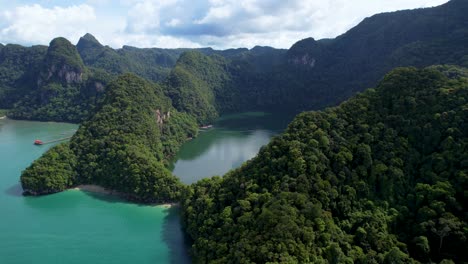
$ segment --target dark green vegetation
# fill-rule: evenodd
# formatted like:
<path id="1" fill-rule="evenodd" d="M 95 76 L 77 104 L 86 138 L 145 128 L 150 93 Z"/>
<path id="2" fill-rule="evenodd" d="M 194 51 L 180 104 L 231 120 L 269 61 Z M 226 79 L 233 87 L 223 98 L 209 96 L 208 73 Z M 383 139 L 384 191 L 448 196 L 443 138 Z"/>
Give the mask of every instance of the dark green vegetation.
<path id="1" fill-rule="evenodd" d="M 335 39 L 318 40 L 306 39 L 298 42 L 285 52 L 263 47 L 257 47 L 249 51 L 230 53 L 204 54 L 195 50 L 182 55 L 166 81 L 167 93 L 174 101 L 174 106 L 181 111 L 186 111 L 196 116 L 200 123 L 210 123 L 217 115 L 232 112 L 255 111 L 279 111 L 298 112 L 306 110 L 317 109 L 338 104 L 358 92 L 375 85 L 386 72 L 398 66 L 415 66 L 422 67 L 438 64 L 451 64 L 468 66 L 468 29 L 465 16 L 468 11 L 468 2 L 457 0 L 435 8 L 394 12 L 376 15 L 366 19 L 353 29 Z"/>
<path id="2" fill-rule="evenodd" d="M 206 179 L 194 184 L 184 197 L 183 206 L 185 228 L 194 241 L 193 251 L 196 263 L 263 263 L 267 262 L 312 263 L 403 263 L 438 261 L 451 259 L 458 263 L 467 260 L 468 217 L 466 206 L 468 199 L 468 70 L 452 67 L 434 67 L 426 69 L 400 68 L 388 74 L 376 89 L 370 89 L 337 107 L 318 112 L 305 112 L 296 117 L 283 135 L 275 138 L 252 160 L 221 178 Z"/>
<path id="3" fill-rule="evenodd" d="M 51 43 L 44 57 L 39 65 L 37 74 L 32 77 L 31 84 L 35 87 L 14 104 L 14 108 L 9 113 L 10 117 L 19 119 L 52 120 L 57 121 L 80 122 L 89 116 L 94 110 L 104 90 L 105 86 L 112 78 L 109 74 L 101 70 L 91 69 L 87 69 L 84 65 L 82 60 L 75 47 L 67 40 L 63 38 L 56 38 Z"/>
<path id="4" fill-rule="evenodd" d="M 22 173 L 21 180 L 22 186 L 26 193 L 33 195 L 55 193 L 71 188 L 76 180 L 76 172 L 75 170 L 77 161 L 76 156 L 70 149 L 68 143 L 63 143 L 52 148 L 36 161 Z"/>
<path id="5" fill-rule="evenodd" d="M 0 108 L 12 108 L 14 103 L 32 90 L 35 85 L 34 77 L 38 74 L 38 70 L 48 48 L 44 46 L 33 46 L 28 48 L 17 45 L 10 44 L 5 46 L 0 43 Z"/>
<path id="6" fill-rule="evenodd" d="M 166 50 L 168 49 L 141 49 L 125 46 L 121 49 L 115 50 L 107 46 L 100 44 L 92 34 L 87 34 L 79 40 L 77 47 L 78 51 L 86 65 L 90 67 L 102 69 L 113 74 L 121 74 L 127 72 L 131 72 L 153 81 L 159 81 L 163 79 L 167 76 L 170 70 L 175 65 L 177 58 L 186 50 L 182 49 Z"/>
<path id="7" fill-rule="evenodd" d="M 12 45 L 0 46 L 0 108 L 14 108 L 10 115 L 14 118 L 80 122 L 92 114 L 106 84 L 118 74 L 130 72 L 151 81 L 165 83 L 165 93 L 173 99 L 174 105 L 178 110 L 195 115 L 200 125 L 210 123 L 218 115 L 231 112 L 250 111 L 300 111 L 317 109 L 338 104 L 358 92 L 375 85 L 386 72 L 398 66 L 413 66 L 422 67 L 441 64 L 468 66 L 468 29 L 465 15 L 468 11 L 468 2 L 463 0 L 453 0 L 439 7 L 379 14 L 366 19 L 354 28 L 334 39 L 315 40 L 311 38 L 299 41 L 286 51 L 265 47 L 219 51 L 208 48 L 192 50 L 184 49 L 142 49 L 126 46 L 120 49 L 114 49 L 101 45 L 90 33 L 83 36 L 75 47 L 61 37 L 51 42 L 48 52 L 42 45 L 29 48 Z"/>
<path id="8" fill-rule="evenodd" d="M 216 102 L 215 97 L 216 90 L 223 87 L 224 83 L 228 77 L 223 67 L 227 64 L 224 59 L 216 55 L 212 57 L 205 56 L 198 52 L 188 52 L 183 54 L 168 78 L 166 84 L 166 93 L 172 100 L 175 108 L 195 116 L 200 124 L 208 124 L 218 117 L 218 112 L 215 106 Z"/>
<path id="9" fill-rule="evenodd" d="M 98 184 L 125 194 L 127 198 L 145 202 L 182 201 L 185 229 L 194 242 L 193 251 L 196 262 L 233 263 L 287 262 L 292 263 L 363 263 L 468 262 L 467 252 L 468 126 L 468 72 L 462 68 L 443 66 L 422 69 L 398 68 L 381 79 L 384 73 L 397 66 L 416 66 L 421 68 L 435 64 L 450 64 L 468 66 L 468 29 L 467 24 L 468 0 L 453 0 L 439 7 L 382 14 L 371 17 L 336 39 L 320 40 L 306 39 L 299 42 L 286 52 L 265 47 L 220 51 L 205 49 L 199 51 L 125 48 L 117 50 L 102 46 L 92 35 L 85 35 L 75 47 L 61 37 L 53 41 L 46 52 L 43 47 L 26 48 L 11 46 L 20 58 L 34 51 L 28 66 L 9 67 L 17 57 L 7 54 L 0 64 L 16 73 L 1 80 L 0 108 L 13 108 L 9 115 L 15 118 L 84 122 L 70 143 L 53 148 L 23 173 L 21 180 L 26 193 L 39 194 L 56 192 L 81 183 Z M 261 150 L 258 156 L 223 178 L 214 177 L 185 188 L 166 168 L 168 159 L 187 138 L 195 135 L 198 125 L 208 124 L 221 114 L 229 112 L 260 110 L 312 110 L 337 104 L 380 81 L 377 88 L 368 90 L 335 108 L 300 114 L 289 126 L 286 132 Z M 147 79 L 130 74 L 115 75 L 130 71 Z M 25 96 L 19 100 L 15 100 L 16 92 Z M 41 65 L 36 73 L 31 65 Z M 158 86 L 150 81 L 163 81 Z M 0 46 L 1 52 L 10 46 Z"/>
<path id="10" fill-rule="evenodd" d="M 60 145 L 51 149 L 43 156 L 26 169 L 21 177 L 22 186 L 26 193 L 37 195 L 61 191 L 77 184 L 98 184 L 102 186 L 122 193 L 126 198 L 143 202 L 161 202 L 176 201 L 179 197 L 182 186 L 178 179 L 164 166 L 168 164 L 168 158 L 172 156 L 187 138 L 195 136 L 198 129 L 194 118 L 184 113 L 180 113 L 172 107 L 169 99 L 165 97 L 160 87 L 143 80 L 130 73 L 119 77 L 108 86 L 105 98 L 94 116 L 82 124 L 69 143 Z"/>

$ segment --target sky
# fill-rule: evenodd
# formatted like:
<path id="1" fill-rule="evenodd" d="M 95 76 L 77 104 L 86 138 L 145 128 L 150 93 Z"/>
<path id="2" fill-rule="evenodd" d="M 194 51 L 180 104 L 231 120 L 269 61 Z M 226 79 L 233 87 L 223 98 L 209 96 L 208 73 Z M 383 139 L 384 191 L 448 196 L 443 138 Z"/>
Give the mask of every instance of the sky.
<path id="1" fill-rule="evenodd" d="M 317 39 L 332 38 L 344 33 L 367 17 L 377 13 L 435 6 L 445 3 L 448 0 L 85 0 L 81 1 L 57 0 L 22 1 L 0 0 L 0 43 L 15 43 L 28 46 L 38 44 L 46 45 L 55 37 L 62 36 L 76 44 L 80 37 L 87 33 L 91 33 L 103 44 L 116 48 L 124 46 L 174 48 L 184 47 L 191 48 L 208 46 L 219 49 L 244 47 L 251 48 L 257 45 L 279 48 L 288 48 L 299 40 L 310 37 Z"/>

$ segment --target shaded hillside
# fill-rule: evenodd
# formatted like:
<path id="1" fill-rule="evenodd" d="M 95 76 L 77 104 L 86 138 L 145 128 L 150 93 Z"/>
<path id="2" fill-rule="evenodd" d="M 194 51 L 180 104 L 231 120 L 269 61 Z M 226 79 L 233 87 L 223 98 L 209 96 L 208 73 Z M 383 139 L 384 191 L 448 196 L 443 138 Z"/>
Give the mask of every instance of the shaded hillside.
<path id="1" fill-rule="evenodd" d="M 106 84 L 119 74 L 130 72 L 152 81 L 168 82 L 167 79 L 179 58 L 184 52 L 189 52 L 193 49 L 163 49 L 153 48 L 143 49 L 126 46 L 120 49 L 114 49 L 101 45 L 97 39 L 90 34 L 85 34 L 79 41 L 76 47 L 64 38 L 57 38 L 53 40 L 48 48 L 42 46 L 24 47 L 17 45 L 0 46 L 0 108 L 14 108 L 10 113 L 10 117 L 20 119 L 44 120 L 80 122 L 92 114 L 97 103 L 102 97 Z M 236 61 L 245 62 L 253 72 L 267 72 L 275 65 L 279 64 L 287 51 L 264 47 L 256 47 L 252 50 L 244 49 L 232 49 L 219 51 L 208 48 L 196 49 L 196 51 L 216 58 L 213 62 L 223 58 L 229 58 Z M 179 64 L 193 74 L 189 79 L 205 78 L 200 75 L 196 64 L 190 64 L 182 59 Z M 215 87 L 219 90 L 223 86 L 218 86 L 214 83 L 210 83 L 211 88 L 198 85 L 200 89 L 208 91 Z M 206 107 L 216 104 L 211 98 Z M 181 87 L 168 87 L 173 92 Z M 217 114 L 212 114 L 208 120 L 212 120 Z M 179 98 L 184 101 L 190 98 Z"/>
<path id="2" fill-rule="evenodd" d="M 318 109 L 338 104 L 359 91 L 375 85 L 386 72 L 398 66 L 412 66 L 423 67 L 435 64 L 450 64 L 468 66 L 468 21 L 465 15 L 468 11 L 468 2 L 463 0 L 453 0 L 438 7 L 379 14 L 366 19 L 344 34 L 334 39 L 315 40 L 311 38 L 299 41 L 286 51 L 265 47 L 256 47 L 252 49 L 233 49 L 218 51 L 210 48 L 196 49 L 163 49 L 153 48 L 143 49 L 126 46 L 120 49 L 113 49 L 103 45 L 91 35 L 87 34 L 81 38 L 76 47 L 62 43 L 58 52 L 70 68 L 67 73 L 77 73 L 83 80 L 72 84 L 82 88 L 64 89 L 49 85 L 59 83 L 64 87 L 64 83 L 48 77 L 52 66 L 46 63 L 51 57 L 50 47 L 47 55 L 41 60 L 40 48 L 16 48 L 22 52 L 33 53 L 31 63 L 23 56 L 19 56 L 28 64 L 9 68 L 11 59 L 3 59 L 4 66 L 0 68 L 0 87 L 0 107 L 9 108 L 17 103 L 11 116 L 15 118 L 80 122 L 93 111 L 96 94 L 92 87 L 96 82 L 88 80 L 98 72 L 98 82 L 103 84 L 103 80 L 122 73 L 131 72 L 149 80 L 166 83 L 166 92 L 175 102 L 177 109 L 196 115 L 200 124 L 211 122 L 219 113 L 246 111 L 300 111 Z M 13 56 L 6 54 L 14 46 L 0 46 L 0 52 L 6 58 Z M 75 62 L 79 63 L 79 72 L 69 71 Z M 55 100 L 44 99 L 44 93 L 54 94 Z M 196 56 L 191 61 L 186 58 Z M 23 63 L 16 58 L 17 63 Z"/>
<path id="3" fill-rule="evenodd" d="M 183 216 L 185 229 L 194 242 L 192 249 L 195 263 L 279 263 L 408 263 L 437 261 L 452 259 L 456 264 L 468 261 L 467 249 L 468 223 L 467 206 L 468 172 L 468 70 L 452 67 L 432 67 L 427 69 L 403 68 L 397 69 L 386 75 L 376 89 L 370 89 L 337 107 L 317 112 L 308 112 L 298 115 L 283 134 L 275 138 L 252 160 L 221 178 L 205 179 L 193 185 L 183 197 Z"/>
<path id="4" fill-rule="evenodd" d="M 177 76 L 192 84 L 184 86 L 191 92 L 205 90 L 214 101 L 201 102 L 204 107 L 214 108 L 216 113 L 247 111 L 301 111 L 322 108 L 338 104 L 358 92 L 375 85 L 387 71 L 399 66 L 413 66 L 422 67 L 438 64 L 468 65 L 468 20 L 465 15 L 468 11 L 468 1 L 453 0 L 444 5 L 432 8 L 400 11 L 376 15 L 366 19 L 357 26 L 335 39 L 315 40 L 311 38 L 299 41 L 286 52 L 265 47 L 256 47 L 251 50 L 229 56 L 217 57 L 212 55 L 200 54 L 196 55 L 198 63 L 187 63 L 183 54 L 169 77 L 169 88 L 181 89 L 179 83 L 170 82 Z M 179 95 L 174 96 L 170 95 L 172 99 L 179 100 Z M 206 83 L 206 79 L 215 81 Z M 186 97 L 193 104 L 197 103 Z M 180 106 L 179 110 L 187 110 Z M 188 57 L 195 56 L 193 52 Z"/>
<path id="5" fill-rule="evenodd" d="M 223 93 L 226 88 L 226 83 L 229 78 L 225 70 L 226 62 L 221 56 L 206 56 L 198 52 L 193 51 L 184 53 L 180 58 L 165 83 L 165 93 L 171 98 L 175 108 L 181 111 L 186 112 L 196 117 L 200 124 L 208 124 L 214 121 L 218 116 L 218 112 L 216 108 L 217 99 L 215 95 L 221 88 Z"/>
<path id="6" fill-rule="evenodd" d="M 22 47 L 24 46 L 10 44 L 5 46 L 0 43 L 0 108 L 12 108 L 14 103 L 32 90 L 36 86 L 35 77 L 37 75 L 47 50 L 47 46 L 42 46 Z"/>
<path id="7" fill-rule="evenodd" d="M 48 120 L 58 121 L 79 122 L 86 118 L 92 113 L 102 94 L 105 86 L 113 77 L 107 73 L 100 70 L 86 68 L 75 46 L 64 38 L 57 38 L 52 40 L 42 61 L 36 65 L 36 74 L 29 75 L 29 92 L 16 102 L 13 110 L 8 113 L 10 117 L 19 119 Z"/>
<path id="8" fill-rule="evenodd" d="M 166 77 L 180 55 L 185 50 L 181 49 L 160 49 L 156 48 L 148 49 L 141 49 L 125 46 L 121 49 L 116 50 L 100 44 L 96 38 L 90 34 L 81 37 L 77 44 L 77 48 L 86 65 L 90 67 L 99 68 L 113 74 L 119 74 L 127 72 L 131 72 L 152 81 L 161 81 Z"/>
<path id="9" fill-rule="evenodd" d="M 453 0 L 442 6 L 431 8 L 400 11 L 389 13 L 378 14 L 366 19 L 344 34 L 334 39 L 321 40 L 305 39 L 292 46 L 288 53 L 287 64 L 280 68 L 272 74 L 271 82 L 266 85 L 272 91 L 278 90 L 277 94 L 282 94 L 284 99 L 275 99 L 276 95 L 264 95 L 273 99 L 273 104 L 280 103 L 286 107 L 297 106 L 299 110 L 316 109 L 339 103 L 353 94 L 368 87 L 374 86 L 385 73 L 398 66 L 414 66 L 421 67 L 438 64 L 454 64 L 468 67 L 468 20 L 466 16 L 468 12 L 468 2 L 463 0 Z"/>
<path id="10" fill-rule="evenodd" d="M 180 145 L 188 138 L 196 135 L 198 129 L 194 119 L 186 114 L 177 112 L 171 105 L 170 101 L 163 93 L 160 87 L 143 80 L 134 75 L 127 74 L 121 76 L 111 83 L 108 87 L 104 101 L 100 105 L 95 115 L 80 126 L 70 143 L 62 144 L 51 149 L 24 171 L 21 177 L 21 182 L 25 193 L 36 195 L 58 192 L 79 184 L 96 184 L 122 193 L 129 199 L 145 202 L 167 202 L 177 200 L 182 186 L 178 179 L 165 167 L 168 158 L 175 154 Z"/>
<path id="11" fill-rule="evenodd" d="M 239 49 L 217 50 L 210 48 L 203 48 L 193 49 L 183 48 L 173 49 L 151 48 L 139 48 L 128 46 L 124 46 L 119 49 L 113 49 L 107 46 L 103 46 L 95 37 L 88 33 L 81 38 L 77 44 L 77 48 L 85 64 L 90 67 L 103 69 L 110 73 L 117 74 L 131 72 L 152 81 L 157 82 L 162 81 L 167 77 L 182 53 L 192 51 L 197 51 L 206 55 L 211 55 L 216 54 L 228 58 L 241 58 L 246 59 L 253 54 L 261 56 L 267 50 L 271 56 L 273 51 L 276 54 L 284 54 L 285 50 L 269 48 L 270 47 L 257 47 L 251 50 L 243 48 Z M 271 59 L 265 62 L 258 61 L 259 68 L 269 68 L 269 63 Z"/>

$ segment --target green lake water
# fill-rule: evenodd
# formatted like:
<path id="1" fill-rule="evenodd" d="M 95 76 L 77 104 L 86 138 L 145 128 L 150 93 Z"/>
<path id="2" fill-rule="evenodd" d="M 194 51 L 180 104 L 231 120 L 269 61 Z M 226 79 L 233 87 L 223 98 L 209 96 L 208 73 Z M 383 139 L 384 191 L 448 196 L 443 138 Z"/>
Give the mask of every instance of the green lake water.
<path id="1" fill-rule="evenodd" d="M 216 175 L 222 175 L 230 170 L 238 167 L 244 162 L 254 157 L 258 152 L 261 146 L 265 145 L 270 141 L 271 137 L 283 131 L 292 119 L 294 115 L 290 114 L 273 114 L 253 112 L 224 116 L 214 123 L 212 128 L 201 130 L 197 138 L 184 144 L 176 157 L 172 165 L 172 171 L 177 176 L 186 184 L 190 184 L 204 178 Z"/>
<path id="2" fill-rule="evenodd" d="M 21 171 L 54 144 L 34 146 L 33 142 L 36 138 L 45 141 L 70 136 L 78 126 L 72 124 L 16 121 L 5 119 L 0 121 L 0 264 L 53 263 L 181 263 L 190 263 L 185 242 L 181 231 L 177 208 L 166 209 L 160 206 L 144 206 L 126 202 L 113 197 L 75 190 L 39 197 L 22 197 L 19 182 Z M 287 117 L 257 113 L 247 113 L 223 117 L 215 123 L 213 128 L 200 132 L 199 137 L 186 143 L 174 161 L 172 170 L 186 183 L 191 183 L 201 178 L 217 174 L 221 175 L 254 156 L 262 145 L 266 144 L 273 135 L 283 130 L 292 116 Z"/>

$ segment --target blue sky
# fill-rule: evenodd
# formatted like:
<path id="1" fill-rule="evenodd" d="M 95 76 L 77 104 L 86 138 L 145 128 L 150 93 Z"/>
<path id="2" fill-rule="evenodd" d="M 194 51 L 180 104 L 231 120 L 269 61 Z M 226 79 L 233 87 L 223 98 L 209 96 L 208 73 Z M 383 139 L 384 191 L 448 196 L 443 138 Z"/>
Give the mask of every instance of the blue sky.
<path id="1" fill-rule="evenodd" d="M 318 39 L 335 37 L 345 32 L 366 17 L 382 12 L 435 6 L 447 2 L 447 0 L 283 0 L 110 0 L 59 1 L 55 0 L 29 1 L 11 1 L 0 0 L 0 43 L 17 43 L 25 45 L 48 44 L 52 38 L 59 36 L 66 37 L 75 44 L 82 35 L 88 32 L 96 36 L 101 43 L 117 48 L 126 45 L 141 47 L 162 47 L 166 48 L 189 47 L 204 47 L 209 46 L 220 49 L 243 47 L 251 48 L 256 45 L 272 46 L 279 48 L 288 48 L 298 40 L 309 37 Z"/>

